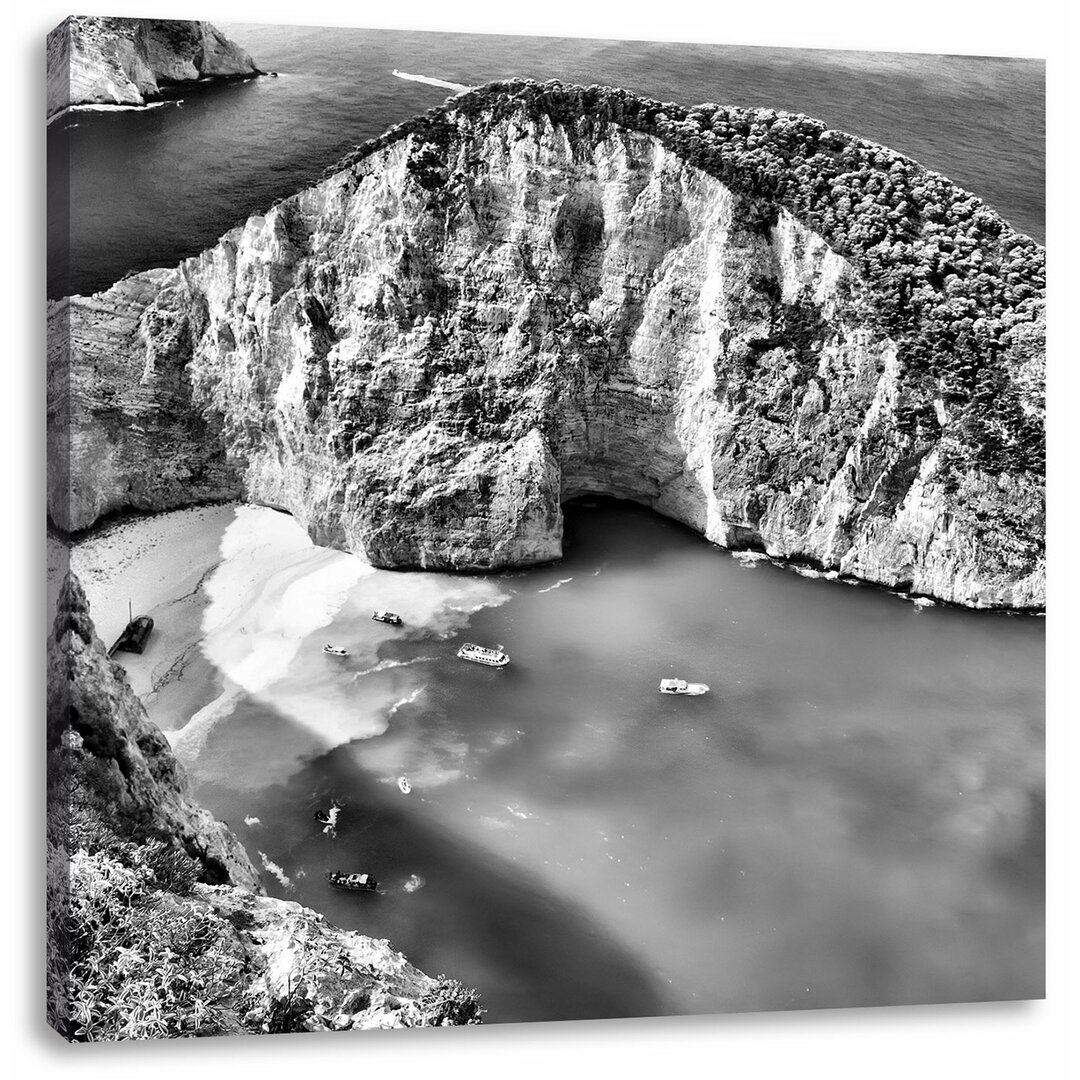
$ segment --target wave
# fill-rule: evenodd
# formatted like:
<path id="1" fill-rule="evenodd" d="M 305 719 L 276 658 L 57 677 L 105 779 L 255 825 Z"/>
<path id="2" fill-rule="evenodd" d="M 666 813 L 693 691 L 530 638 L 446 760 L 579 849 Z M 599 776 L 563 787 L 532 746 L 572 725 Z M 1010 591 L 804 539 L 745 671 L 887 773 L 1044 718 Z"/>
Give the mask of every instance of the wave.
<path id="1" fill-rule="evenodd" d="M 571 582 L 574 578 L 568 578 L 566 579 L 562 579 L 550 586 L 546 588 L 538 590 L 538 595 L 549 592 L 560 587 L 562 585 Z"/>
<path id="2" fill-rule="evenodd" d="M 179 105 L 183 99 L 172 99 L 141 104 L 84 104 L 70 105 L 51 115 L 47 120 L 47 126 L 68 114 L 74 112 L 108 112 L 141 111 L 173 105 Z"/>
<path id="3" fill-rule="evenodd" d="M 407 73 L 394 68 L 391 74 L 400 79 L 452 90 L 456 93 L 464 92 L 474 88 L 469 86 L 426 76 Z"/>
<path id="4" fill-rule="evenodd" d="M 418 696 L 422 693 L 425 687 L 419 686 L 410 694 L 396 702 L 392 705 L 388 713 L 389 718 L 394 716 L 401 707 L 405 705 L 410 704 L 415 701 Z"/>
<path id="5" fill-rule="evenodd" d="M 293 886 L 291 879 L 285 873 L 281 867 L 270 859 L 264 852 L 260 851 L 258 853 L 263 866 L 266 871 L 271 874 L 287 889 L 291 889 Z"/>
<path id="6" fill-rule="evenodd" d="M 768 560 L 768 556 L 763 553 L 748 551 L 732 552 L 732 557 L 745 567 L 754 568 L 757 563 Z"/>

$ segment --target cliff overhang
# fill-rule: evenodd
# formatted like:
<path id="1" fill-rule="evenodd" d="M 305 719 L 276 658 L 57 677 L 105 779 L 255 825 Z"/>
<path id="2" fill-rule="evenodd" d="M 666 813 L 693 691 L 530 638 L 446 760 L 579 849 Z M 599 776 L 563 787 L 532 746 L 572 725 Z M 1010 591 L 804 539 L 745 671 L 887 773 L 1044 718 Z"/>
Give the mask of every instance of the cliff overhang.
<path id="1" fill-rule="evenodd" d="M 470 91 L 358 148 L 317 184 L 252 219 L 179 268 L 140 273 L 93 297 L 53 305 L 54 414 L 63 433 L 53 456 L 50 513 L 61 528 L 81 528 L 116 508 L 155 509 L 239 494 L 290 509 L 319 543 L 351 549 L 379 566 L 487 570 L 559 557 L 562 501 L 585 492 L 632 498 L 686 523 L 720 545 L 755 548 L 898 589 L 976 607 L 1026 609 L 1043 605 L 1044 251 L 967 193 L 901 155 L 800 116 L 706 105 L 689 109 L 609 89 L 513 81 Z"/>

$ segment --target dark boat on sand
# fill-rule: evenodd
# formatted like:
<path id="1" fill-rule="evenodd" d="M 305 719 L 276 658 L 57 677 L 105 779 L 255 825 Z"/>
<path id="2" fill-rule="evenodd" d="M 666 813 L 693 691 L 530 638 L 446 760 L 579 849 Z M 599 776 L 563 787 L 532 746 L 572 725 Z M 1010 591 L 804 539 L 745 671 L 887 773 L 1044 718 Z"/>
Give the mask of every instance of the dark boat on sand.
<path id="1" fill-rule="evenodd" d="M 129 621 L 123 632 L 109 651 L 110 656 L 119 651 L 125 651 L 138 654 L 142 654 L 154 626 L 154 620 L 149 616 L 143 615 Z"/>
<path id="2" fill-rule="evenodd" d="M 325 878 L 331 887 L 347 891 L 374 892 L 377 888 L 377 881 L 368 873 L 355 873 L 347 874 L 335 871 L 325 873 Z"/>

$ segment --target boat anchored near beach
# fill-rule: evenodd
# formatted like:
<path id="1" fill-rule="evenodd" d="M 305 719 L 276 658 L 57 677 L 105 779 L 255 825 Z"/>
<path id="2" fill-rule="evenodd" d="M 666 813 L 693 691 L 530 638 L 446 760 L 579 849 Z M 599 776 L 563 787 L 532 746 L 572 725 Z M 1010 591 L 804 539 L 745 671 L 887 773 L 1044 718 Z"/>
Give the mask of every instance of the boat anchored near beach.
<path id="1" fill-rule="evenodd" d="M 659 686 L 659 692 L 663 694 L 696 696 L 708 693 L 710 689 L 708 685 L 701 683 L 691 683 L 678 677 L 670 679 L 661 679 Z"/>
<path id="2" fill-rule="evenodd" d="M 137 617 L 132 617 L 131 604 L 129 600 L 129 621 L 119 637 L 108 652 L 110 658 L 118 651 L 125 651 L 139 654 L 143 653 L 154 626 L 154 621 L 149 615 L 141 615 Z"/>
<path id="3" fill-rule="evenodd" d="M 496 667 L 503 667 L 509 663 L 510 657 L 499 648 L 490 648 L 471 643 L 465 643 L 458 649 L 457 657 L 476 663 Z"/>
<path id="4" fill-rule="evenodd" d="M 349 655 L 346 649 L 328 643 L 324 645 L 322 652 L 326 654 L 341 657 L 345 657 Z"/>
<path id="5" fill-rule="evenodd" d="M 331 887 L 347 891 L 374 892 L 377 888 L 377 881 L 369 873 L 344 873 L 336 871 L 330 871 L 325 874 L 326 881 Z"/>
<path id="6" fill-rule="evenodd" d="M 394 625 L 402 625 L 402 618 L 396 613 L 385 610 L 378 609 L 373 611 L 371 618 L 376 621 Z"/>

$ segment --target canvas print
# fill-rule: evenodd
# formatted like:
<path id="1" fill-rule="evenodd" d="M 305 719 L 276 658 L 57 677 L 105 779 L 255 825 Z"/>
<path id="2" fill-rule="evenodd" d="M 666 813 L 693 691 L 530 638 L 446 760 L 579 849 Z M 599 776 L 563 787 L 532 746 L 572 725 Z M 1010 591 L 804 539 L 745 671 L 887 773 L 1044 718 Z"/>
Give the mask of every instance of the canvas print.
<path id="1" fill-rule="evenodd" d="M 48 1018 L 66 1039 L 89 1041 L 1026 999 L 1044 995 L 1044 63 L 1035 60 L 72 16 L 48 36 L 49 304 Z"/>

